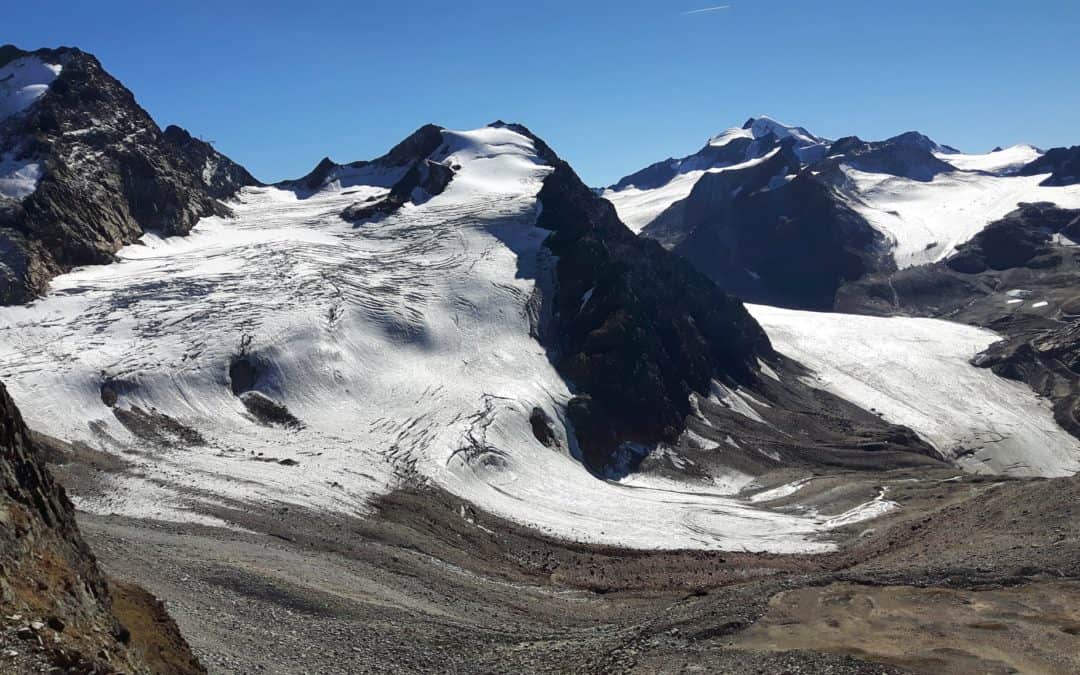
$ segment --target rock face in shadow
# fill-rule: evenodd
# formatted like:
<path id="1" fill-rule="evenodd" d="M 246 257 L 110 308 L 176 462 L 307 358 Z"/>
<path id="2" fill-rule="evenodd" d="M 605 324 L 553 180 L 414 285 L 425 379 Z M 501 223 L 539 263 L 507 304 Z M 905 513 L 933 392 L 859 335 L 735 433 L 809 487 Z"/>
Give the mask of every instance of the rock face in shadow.
<path id="1" fill-rule="evenodd" d="M 1037 159 L 1026 165 L 1020 170 L 1019 174 L 1029 176 L 1050 173 L 1049 177 L 1040 184 L 1044 186 L 1057 186 L 1074 185 L 1080 183 L 1080 146 L 1073 146 L 1068 148 L 1053 148 Z"/>
<path id="2" fill-rule="evenodd" d="M 4 62 L 29 56 L 62 69 L 38 100 L 21 112 L 0 120 L 0 151 L 20 162 L 33 162 L 42 170 L 34 192 L 20 199 L 0 197 L 0 303 L 24 303 L 44 291 L 50 278 L 77 265 L 109 263 L 118 249 L 151 230 L 166 235 L 186 235 L 201 217 L 229 213 L 214 197 L 228 193 L 227 179 L 212 170 L 203 181 L 205 165 L 196 168 L 183 149 L 169 140 L 121 83 L 106 72 L 94 56 L 73 48 L 44 49 L 29 53 L 9 46 L 4 49 Z"/>
<path id="3" fill-rule="evenodd" d="M 654 200 L 676 199 L 691 182 L 689 194 L 666 205 L 665 209 L 641 225 L 641 234 L 660 241 L 665 247 L 686 258 L 724 290 L 744 300 L 795 308 L 821 310 L 831 308 L 836 291 L 844 284 L 874 273 L 895 271 L 896 266 L 890 250 L 893 244 L 852 207 L 859 192 L 845 173 L 851 169 L 926 182 L 956 169 L 937 155 L 956 151 L 914 131 L 872 143 L 852 136 L 833 141 L 816 137 L 800 127 L 787 127 L 767 120 L 751 120 L 740 130 L 729 130 L 692 156 L 660 162 L 625 178 L 603 192 L 631 213 L 653 209 L 638 191 L 656 190 Z"/>
<path id="4" fill-rule="evenodd" d="M 990 224 L 958 249 L 945 263 L 949 268 L 959 272 L 975 274 L 991 269 L 1000 271 L 1020 267 L 1039 269 L 1053 268 L 1060 263 L 1061 257 L 1052 244 L 1052 236 L 1059 233 L 1072 240 L 1080 239 L 1080 213 L 1059 208 L 1047 203 L 1024 204 L 1003 218 Z"/>
<path id="5" fill-rule="evenodd" d="M 192 137 L 188 131 L 176 125 L 170 125 L 163 132 L 165 139 L 182 153 L 189 163 L 196 171 L 207 192 L 213 197 L 220 200 L 226 200 L 236 195 L 243 187 L 263 185 L 243 167 L 218 151 L 208 142 Z"/>
<path id="6" fill-rule="evenodd" d="M 674 218 L 686 234 L 672 250 L 684 257 L 726 291 L 748 300 L 806 309 L 828 309 L 840 284 L 893 265 L 884 252 L 882 236 L 842 201 L 837 199 L 829 186 L 808 171 L 801 170 L 793 154 L 785 149 L 764 163 L 744 171 L 729 171 L 704 175 L 684 202 L 675 205 L 642 232 L 650 237 L 659 226 L 677 227 L 666 219 Z"/>
<path id="7" fill-rule="evenodd" d="M 554 167 L 538 195 L 542 210 L 537 225 L 552 232 L 545 244 L 557 257 L 555 294 L 552 299 L 552 328 L 545 339 L 556 366 L 581 394 L 571 403 L 568 413 L 581 443 L 586 464 L 596 472 L 606 465 L 623 443 L 648 443 L 676 439 L 685 426 L 691 392 L 706 394 L 713 378 L 748 384 L 757 380 L 757 359 L 774 357 L 768 338 L 739 301 L 724 294 L 710 280 L 654 241 L 636 237 L 618 218 L 612 206 L 584 185 L 568 164 L 526 128 L 510 124 L 510 128 L 531 138 L 541 158 Z"/>
<path id="8" fill-rule="evenodd" d="M 175 673 L 204 673 L 164 611 L 155 621 L 140 624 L 147 608 L 130 610 L 126 618 L 140 623 L 134 632 L 118 620 L 107 581 L 76 526 L 74 508 L 61 487 L 54 481 L 7 391 L 0 384 L 0 610 L 3 624 L 13 622 L 29 653 L 31 645 L 43 646 L 22 660 L 16 668 L 54 667 L 66 672 L 156 672 L 151 660 L 145 660 L 137 647 L 149 641 L 163 640 L 172 645 Z"/>

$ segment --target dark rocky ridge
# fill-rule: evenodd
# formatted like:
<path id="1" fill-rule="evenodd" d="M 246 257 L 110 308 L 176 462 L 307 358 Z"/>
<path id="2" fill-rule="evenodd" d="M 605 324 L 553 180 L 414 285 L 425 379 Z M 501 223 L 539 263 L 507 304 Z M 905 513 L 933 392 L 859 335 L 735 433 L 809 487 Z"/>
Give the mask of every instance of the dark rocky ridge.
<path id="1" fill-rule="evenodd" d="M 1041 157 L 1026 165 L 1019 171 L 1020 175 L 1036 175 L 1051 173 L 1049 177 L 1040 184 L 1044 186 L 1057 186 L 1074 185 L 1080 182 L 1080 146 L 1073 146 L 1069 148 L 1055 148 L 1048 151 Z"/>
<path id="2" fill-rule="evenodd" d="M 568 412 L 583 448 L 586 464 L 595 471 L 602 470 L 622 442 L 674 441 L 685 427 L 690 393 L 708 394 L 711 378 L 747 385 L 757 381 L 757 359 L 773 360 L 774 353 L 766 335 L 740 302 L 721 292 L 711 281 L 654 241 L 636 237 L 618 218 L 613 207 L 584 185 L 570 166 L 524 126 L 508 126 L 532 139 L 541 158 L 554 167 L 538 196 L 543 206 L 537 226 L 553 231 L 544 244 L 557 256 L 555 297 L 551 298 L 553 330 L 545 337 L 555 365 L 579 392 Z"/>
<path id="3" fill-rule="evenodd" d="M 684 203 L 675 204 L 656 221 L 672 229 L 680 227 L 687 235 L 673 248 L 725 290 L 746 300 L 800 308 L 821 309 L 831 306 L 836 289 L 845 281 L 856 279 L 870 271 L 890 268 L 893 264 L 884 251 L 882 236 L 834 194 L 832 188 L 808 170 L 801 169 L 795 156 L 785 148 L 771 160 L 745 171 L 728 171 L 703 176 Z M 770 182 L 776 177 L 795 176 L 781 184 L 770 188 Z M 650 237 L 655 227 L 650 225 L 642 233 Z"/>
<path id="4" fill-rule="evenodd" d="M 0 150 L 21 158 L 34 159 L 44 167 L 44 174 L 35 192 L 20 201 L 0 199 L 0 303 L 24 303 L 44 291 L 50 278 L 77 265 L 110 263 L 116 250 L 152 230 L 167 235 L 185 235 L 203 216 L 228 214 L 228 210 L 213 197 L 226 194 L 227 185 L 215 175 L 209 183 L 203 183 L 201 167 L 195 168 L 186 153 L 202 150 L 190 146 L 186 152 L 170 141 L 122 84 L 106 72 L 95 57 L 72 47 L 23 52 L 9 45 L 3 48 L 4 60 L 31 54 L 48 63 L 62 64 L 63 70 L 41 98 L 24 112 L 0 121 Z"/>
<path id="5" fill-rule="evenodd" d="M 936 175 L 956 170 L 950 164 L 936 157 L 933 153 L 945 150 L 956 152 L 946 146 L 940 146 L 927 137 L 916 132 L 908 132 L 883 141 L 868 142 L 853 136 L 840 139 L 833 143 L 828 152 L 827 164 L 837 164 L 841 162 L 861 171 L 888 174 L 925 182 L 931 181 Z"/>
<path id="6" fill-rule="evenodd" d="M 827 310 L 834 304 L 836 291 L 844 284 L 875 273 L 890 273 L 896 269 L 885 237 L 847 204 L 851 195 L 858 195 L 841 169 L 841 164 L 860 170 L 925 181 L 956 169 L 935 154 L 957 152 L 917 132 L 909 132 L 881 141 L 867 141 L 851 136 L 810 148 L 797 146 L 795 137 L 780 138 L 773 131 L 758 139 L 735 138 L 720 146 L 709 146 L 689 157 L 661 162 L 620 180 L 611 190 L 633 187 L 646 190 L 664 185 L 679 172 L 725 167 L 723 172 L 707 172 L 698 179 L 687 198 L 674 203 L 644 227 L 640 234 L 654 239 L 691 262 L 726 291 L 744 300 L 804 309 Z M 752 167 L 733 169 L 727 167 L 756 157 L 764 160 Z"/>
<path id="7" fill-rule="evenodd" d="M 188 131 L 176 125 L 170 125 L 163 132 L 164 138 L 186 157 L 190 165 L 197 170 L 198 175 L 210 196 L 220 200 L 226 200 L 236 195 L 243 187 L 264 185 L 243 167 L 218 151 L 208 142 L 192 137 Z"/>
<path id="8" fill-rule="evenodd" d="M 113 610 L 113 600 L 108 582 L 76 526 L 74 509 L 63 489 L 55 482 L 19 413 L 4 387 L 0 384 L 0 615 L 0 626 L 15 621 L 24 648 L 37 664 L 80 673 L 131 672 L 160 672 L 161 665 L 167 661 L 171 673 L 205 673 L 189 651 L 171 620 L 164 613 L 149 623 L 150 629 L 137 624 L 135 633 L 120 622 Z M 141 648 L 149 642 L 170 642 L 175 653 L 146 657 Z M 146 619 L 141 608 L 131 607 L 126 619 L 140 622 Z"/>
<path id="9" fill-rule="evenodd" d="M 429 157 L 443 144 L 442 128 L 433 124 L 427 124 L 411 134 L 385 154 L 373 160 L 362 160 L 339 165 L 328 157 L 324 157 L 311 172 L 301 178 L 283 181 L 276 184 L 279 188 L 297 191 L 303 197 L 309 196 L 333 180 L 343 170 L 359 170 L 369 167 L 386 170 L 411 166 Z"/>

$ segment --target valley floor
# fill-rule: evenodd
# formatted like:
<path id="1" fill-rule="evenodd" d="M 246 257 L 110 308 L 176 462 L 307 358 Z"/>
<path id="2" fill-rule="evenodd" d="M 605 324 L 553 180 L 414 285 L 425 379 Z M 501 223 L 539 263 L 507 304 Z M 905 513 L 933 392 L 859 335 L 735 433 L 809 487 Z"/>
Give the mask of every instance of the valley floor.
<path id="1" fill-rule="evenodd" d="M 79 523 L 106 570 L 115 577 L 140 583 L 162 598 L 208 669 L 213 673 L 526 672 L 937 673 L 1076 672 L 1080 665 L 1080 522 L 1075 513 L 1080 481 L 1073 479 L 1003 481 L 964 477 L 946 470 L 845 475 L 845 480 L 888 485 L 904 507 L 877 520 L 839 531 L 839 550 L 823 555 L 635 551 L 561 542 L 471 508 L 445 491 L 406 489 L 380 498 L 374 518 L 349 519 L 312 512 L 233 514 L 247 532 L 84 513 Z"/>

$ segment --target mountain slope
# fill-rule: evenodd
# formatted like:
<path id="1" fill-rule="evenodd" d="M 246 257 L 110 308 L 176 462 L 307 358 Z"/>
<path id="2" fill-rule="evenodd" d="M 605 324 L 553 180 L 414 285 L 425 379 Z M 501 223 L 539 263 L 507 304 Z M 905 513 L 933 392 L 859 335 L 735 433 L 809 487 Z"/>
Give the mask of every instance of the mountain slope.
<path id="1" fill-rule="evenodd" d="M 931 450 L 911 434 L 799 381 L 799 367 L 774 355 L 762 331 L 741 306 L 657 244 L 635 238 L 544 144 L 521 127 L 500 124 L 464 133 L 426 126 L 380 160 L 340 165 L 326 162 L 300 182 L 242 190 L 233 219 L 206 218 L 187 237 L 147 237 L 120 252 L 120 262 L 57 277 L 47 299 L 0 313 L 3 366 L 38 430 L 119 459 L 100 487 L 80 491 L 80 506 L 89 510 L 218 524 L 285 504 L 322 513 L 365 513 L 369 501 L 402 485 L 430 482 L 479 507 L 563 538 L 638 547 L 825 549 L 817 533 L 892 507 L 878 495 L 856 491 L 825 509 L 797 515 L 770 511 L 737 494 L 759 474 L 789 462 L 876 463 L 885 467 L 932 463 Z M 651 476 L 626 483 L 598 479 L 596 474 L 620 476 L 648 458 Z M 805 438 L 785 435 L 779 416 L 807 425 Z M 453 174 L 434 184 L 421 180 L 423 170 Z M 745 448 L 719 454 L 726 437 Z M 355 206 L 387 205 L 362 216 Z"/>
<path id="2" fill-rule="evenodd" d="M 246 170 L 246 169 L 218 151 L 208 142 L 192 137 L 188 131 L 176 125 L 170 125 L 163 131 L 163 136 L 166 141 L 177 148 L 195 170 L 207 192 L 216 199 L 225 200 L 232 198 L 244 187 L 263 185 Z"/>
<path id="3" fill-rule="evenodd" d="M 942 260 L 990 222 L 1007 214 L 1021 202 L 1050 201 L 1065 207 L 1080 207 L 1080 191 L 1069 185 L 1064 151 L 1052 151 L 1045 157 L 1028 145 L 981 155 L 965 155 L 913 131 L 873 143 L 849 136 L 832 142 L 769 120 L 756 126 L 754 121 L 719 135 L 695 155 L 634 174 L 602 192 L 635 229 L 683 255 L 726 290 L 746 299 L 803 308 L 828 309 L 839 286 L 867 275 Z"/>
<path id="4" fill-rule="evenodd" d="M 108 263 L 119 248 L 151 230 L 167 235 L 186 234 L 201 217 L 227 212 L 214 197 L 228 196 L 229 186 L 210 172 L 203 181 L 205 166 L 195 167 L 182 149 L 171 143 L 125 87 L 108 74 L 94 57 L 71 47 L 24 52 L 9 45 L 0 49 L 0 196 L 0 301 L 6 304 L 24 302 L 43 292 L 50 278 L 77 265 Z"/>

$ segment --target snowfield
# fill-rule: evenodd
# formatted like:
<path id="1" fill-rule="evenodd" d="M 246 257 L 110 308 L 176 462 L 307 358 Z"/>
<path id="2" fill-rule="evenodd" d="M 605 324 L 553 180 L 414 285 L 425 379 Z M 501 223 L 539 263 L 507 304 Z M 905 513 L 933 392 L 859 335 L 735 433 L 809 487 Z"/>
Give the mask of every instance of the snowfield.
<path id="1" fill-rule="evenodd" d="M 981 171 L 1001 175 L 1006 175 L 1017 170 L 1039 158 L 1043 153 L 1032 145 L 1021 144 L 984 154 L 940 153 L 934 153 L 936 157 L 963 171 Z"/>
<path id="2" fill-rule="evenodd" d="M 0 120 L 21 112 L 31 105 L 46 92 L 49 86 L 61 72 L 63 66 L 45 63 L 35 56 L 27 56 L 15 59 L 0 68 Z"/>
<path id="3" fill-rule="evenodd" d="M 0 157 L 0 196 L 16 200 L 20 200 L 32 194 L 36 189 L 42 176 L 42 169 L 40 163 L 28 160 L 16 160 L 11 153 L 2 153 Z"/>
<path id="4" fill-rule="evenodd" d="M 762 324 L 777 350 L 813 369 L 816 375 L 807 382 L 881 414 L 887 421 L 908 426 L 966 471 L 1024 476 L 1066 476 L 1080 471 L 1080 442 L 1055 423 L 1049 403 L 1035 395 L 1027 385 L 996 376 L 990 370 L 971 366 L 968 360 L 1001 338 L 991 331 L 940 320 L 913 318 L 886 318 L 789 310 L 747 305 L 753 316 Z"/>
<path id="5" fill-rule="evenodd" d="M 780 552 L 828 550 L 819 533 L 896 506 L 880 498 L 838 515 L 777 513 L 728 493 L 688 484 L 652 485 L 600 481 L 578 463 L 564 423 L 555 425 L 560 448 L 546 448 L 533 436 L 528 417 L 535 406 L 561 422 L 570 392 L 530 332 L 531 299 L 550 262 L 541 245 L 548 232 L 535 227 L 539 208 L 536 195 L 551 168 L 540 162 L 530 139 L 506 129 L 488 128 L 470 132 L 444 132 L 446 150 L 436 159 L 461 168 L 444 193 L 381 220 L 351 226 L 338 216 L 347 205 L 387 192 L 387 176 L 348 172 L 308 199 L 277 188 L 246 189 L 234 206 L 236 219 L 205 218 L 188 237 L 163 239 L 150 235 L 122 250 L 117 264 L 82 269 L 55 279 L 49 296 L 29 306 L 0 309 L 0 374 L 33 429 L 118 456 L 129 465 L 100 496 L 83 495 L 79 506 L 92 512 L 216 523 L 213 508 L 291 505 L 342 514 L 365 515 L 371 500 L 408 480 L 429 481 L 485 509 L 561 538 L 641 548 L 747 549 Z M 260 368 L 256 388 L 298 417 L 302 429 L 257 423 L 229 387 L 229 363 L 245 349 Z M 108 380 L 118 397 L 116 407 L 175 419 L 133 434 L 103 402 L 101 385 Z"/>
<path id="6" fill-rule="evenodd" d="M 847 195 L 847 203 L 874 227 L 893 242 L 893 255 L 899 268 L 935 262 L 945 258 L 989 224 L 1016 209 L 1021 202 L 1052 202 L 1063 208 L 1080 208 L 1080 185 L 1061 187 L 1045 187 L 1038 185 L 1048 176 L 1000 176 L 974 171 L 961 171 L 939 174 L 933 181 L 925 182 L 884 174 L 867 173 L 844 166 L 844 172 L 855 187 L 854 194 Z M 956 155 L 941 155 L 947 161 L 952 161 Z"/>

